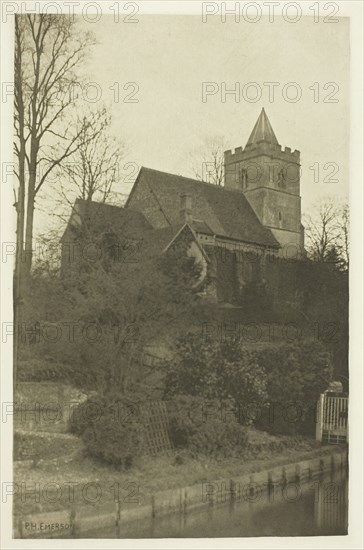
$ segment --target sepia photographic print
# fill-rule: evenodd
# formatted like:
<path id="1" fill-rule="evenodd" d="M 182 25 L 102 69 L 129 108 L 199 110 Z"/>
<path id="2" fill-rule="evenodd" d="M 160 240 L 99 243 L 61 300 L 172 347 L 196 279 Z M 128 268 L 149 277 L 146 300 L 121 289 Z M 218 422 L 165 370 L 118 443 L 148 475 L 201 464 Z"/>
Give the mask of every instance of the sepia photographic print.
<path id="1" fill-rule="evenodd" d="M 362 548 L 362 188 L 362 2 L 147 2 L 80 2 L 1 2 L 2 112 L 1 266 L 2 322 L 2 548 L 185 548 Z"/>

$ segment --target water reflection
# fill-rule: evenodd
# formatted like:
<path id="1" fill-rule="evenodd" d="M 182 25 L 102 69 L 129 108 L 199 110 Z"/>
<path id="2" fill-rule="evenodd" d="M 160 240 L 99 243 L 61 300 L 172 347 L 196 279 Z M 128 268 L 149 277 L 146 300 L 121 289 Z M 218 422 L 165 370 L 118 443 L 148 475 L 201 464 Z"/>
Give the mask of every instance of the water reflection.
<path id="1" fill-rule="evenodd" d="M 348 499 L 347 473 L 336 472 L 325 477 L 299 485 L 298 490 L 292 485 L 286 492 L 279 487 L 274 488 L 274 492 L 255 502 L 233 502 L 229 504 L 207 506 L 200 510 L 183 515 L 177 514 L 133 523 L 96 533 L 99 538 L 118 538 L 215 537 L 290 536 L 347 535 Z"/>

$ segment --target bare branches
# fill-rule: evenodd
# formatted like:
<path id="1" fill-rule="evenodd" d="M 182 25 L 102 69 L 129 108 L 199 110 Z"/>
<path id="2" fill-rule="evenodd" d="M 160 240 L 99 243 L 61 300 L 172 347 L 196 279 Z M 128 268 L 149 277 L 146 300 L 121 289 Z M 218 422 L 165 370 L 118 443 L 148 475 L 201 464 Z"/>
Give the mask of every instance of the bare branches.
<path id="1" fill-rule="evenodd" d="M 220 186 L 224 186 L 224 152 L 227 148 L 224 138 L 220 136 L 214 136 L 214 137 L 207 139 L 201 148 L 193 154 L 192 163 L 192 169 L 196 178 L 197 179 L 211 183 Z"/>
<path id="2" fill-rule="evenodd" d="M 340 216 L 338 222 L 340 226 L 340 231 L 341 241 L 340 246 L 341 254 L 348 269 L 349 266 L 349 255 L 350 245 L 349 222 L 349 206 L 347 203 L 342 206 L 340 213 Z"/>
<path id="3" fill-rule="evenodd" d="M 96 198 L 104 203 L 108 200 L 113 186 L 117 181 L 120 161 L 122 153 L 121 148 L 118 144 L 109 134 L 110 118 L 105 109 L 103 109 L 84 117 L 78 123 L 77 142 L 77 148 L 69 162 L 65 163 L 63 167 L 67 176 L 68 186 L 74 188 L 70 191 L 76 192 L 76 197 L 91 201 Z"/>
<path id="4" fill-rule="evenodd" d="M 27 250 L 26 258 L 25 273 L 30 271 L 32 260 L 33 221 L 36 195 L 47 180 L 53 170 L 77 150 L 79 136 L 77 132 L 72 135 L 64 121 L 64 115 L 75 105 L 74 88 L 78 80 L 75 70 L 82 61 L 94 40 L 90 34 L 78 33 L 74 19 L 65 15 L 35 14 L 15 16 L 15 112 L 14 116 L 15 136 L 15 150 L 19 166 L 18 170 L 19 190 L 23 190 L 24 205 L 18 212 L 22 219 L 18 228 L 18 248 Z M 45 155 L 43 150 L 47 148 L 52 151 L 52 155 Z"/>
<path id="5" fill-rule="evenodd" d="M 311 215 L 305 217 L 305 232 L 308 252 L 311 258 L 317 261 L 323 261 L 336 263 L 342 269 L 347 269 L 349 261 L 349 209 L 346 203 L 340 204 L 331 199 L 324 199 L 313 211 Z"/>

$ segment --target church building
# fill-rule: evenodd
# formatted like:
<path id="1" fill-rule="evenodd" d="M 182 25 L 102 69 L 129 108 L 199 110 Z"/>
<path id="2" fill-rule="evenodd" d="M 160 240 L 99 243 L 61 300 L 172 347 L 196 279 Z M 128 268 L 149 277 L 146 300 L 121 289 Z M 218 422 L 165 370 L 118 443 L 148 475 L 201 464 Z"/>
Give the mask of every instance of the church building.
<path id="1" fill-rule="evenodd" d="M 143 255 L 156 255 L 165 253 L 183 235 L 187 234 L 190 241 L 189 253 L 201 264 L 203 277 L 208 273 L 214 285 L 218 299 L 229 299 L 224 288 L 226 279 L 231 280 L 232 271 L 238 287 L 243 287 L 254 279 L 263 279 L 267 258 L 276 257 L 301 259 L 304 255 L 304 231 L 301 220 L 300 175 L 300 153 L 287 147 L 282 148 L 276 137 L 266 113 L 263 108 L 244 148 L 240 147 L 224 153 L 225 177 L 223 187 L 205 182 L 144 167 L 141 168 L 124 208 L 93 202 L 87 206 L 87 215 L 104 220 L 92 222 L 100 225 L 98 230 L 110 240 L 110 234 L 116 240 L 126 238 L 140 242 L 139 253 Z M 77 238 L 77 231 L 86 213 L 85 201 L 77 200 L 62 241 L 64 245 Z M 66 268 L 67 254 L 62 253 L 62 269 Z"/>

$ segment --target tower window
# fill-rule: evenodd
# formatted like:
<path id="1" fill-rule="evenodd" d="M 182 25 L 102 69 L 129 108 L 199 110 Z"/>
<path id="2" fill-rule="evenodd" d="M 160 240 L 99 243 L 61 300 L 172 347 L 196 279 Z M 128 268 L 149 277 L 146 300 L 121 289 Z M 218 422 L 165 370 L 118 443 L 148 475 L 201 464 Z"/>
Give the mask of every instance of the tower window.
<path id="1" fill-rule="evenodd" d="M 279 172 L 278 175 L 278 187 L 283 188 L 285 187 L 285 175 L 283 167 Z"/>
<path id="2" fill-rule="evenodd" d="M 247 188 L 247 170 L 243 168 L 241 171 L 241 178 L 243 190 Z"/>
<path id="3" fill-rule="evenodd" d="M 278 217 L 279 221 L 282 221 L 282 215 L 280 211 L 278 213 Z"/>

